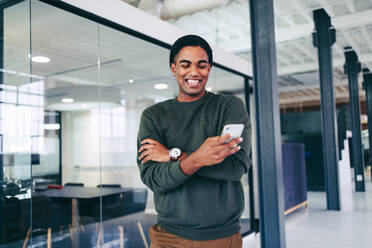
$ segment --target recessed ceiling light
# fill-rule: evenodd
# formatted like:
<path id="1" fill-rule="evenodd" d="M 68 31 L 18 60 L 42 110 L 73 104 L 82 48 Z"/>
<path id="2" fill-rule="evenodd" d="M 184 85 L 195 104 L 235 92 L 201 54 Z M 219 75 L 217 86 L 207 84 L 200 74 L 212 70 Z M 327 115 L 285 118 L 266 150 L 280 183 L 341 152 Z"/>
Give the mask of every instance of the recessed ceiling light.
<path id="1" fill-rule="evenodd" d="M 208 91 L 212 91 L 212 87 L 207 87 L 206 90 Z"/>
<path id="2" fill-rule="evenodd" d="M 43 124 L 44 131 L 45 130 L 59 130 L 60 128 L 60 124 L 56 123 L 45 123 L 47 124 Z"/>
<path id="3" fill-rule="evenodd" d="M 70 98 L 63 98 L 61 101 L 65 103 L 73 103 L 74 101 L 74 99 Z"/>
<path id="4" fill-rule="evenodd" d="M 134 79 L 132 78 L 131 78 L 127 81 L 132 84 L 133 82 L 134 84 Z"/>
<path id="5" fill-rule="evenodd" d="M 33 62 L 42 63 L 46 63 L 50 62 L 50 59 L 48 57 L 42 56 L 32 56 L 31 59 Z"/>
<path id="6" fill-rule="evenodd" d="M 87 104 L 83 104 L 82 106 L 83 108 L 87 108 Z"/>
<path id="7" fill-rule="evenodd" d="M 154 87 L 156 89 L 167 89 L 168 87 L 168 85 L 166 84 L 158 83 L 160 84 L 155 84 Z"/>

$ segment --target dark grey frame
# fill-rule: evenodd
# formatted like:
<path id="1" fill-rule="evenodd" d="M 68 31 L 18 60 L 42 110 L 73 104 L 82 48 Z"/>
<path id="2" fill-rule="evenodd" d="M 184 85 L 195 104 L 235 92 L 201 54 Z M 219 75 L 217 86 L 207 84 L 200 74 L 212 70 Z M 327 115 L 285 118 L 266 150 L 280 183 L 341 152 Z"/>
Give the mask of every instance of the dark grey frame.
<path id="1" fill-rule="evenodd" d="M 38 0 L 55 7 L 77 15 L 95 22 L 102 25 L 112 28 L 119 31 L 160 46 L 169 50 L 171 45 L 146 35 L 103 18 L 58 0 Z M 243 77 L 244 81 L 244 93 L 246 101 L 246 105 L 248 113 L 250 112 L 250 108 L 249 104 L 250 96 L 253 92 L 252 88 L 249 85 L 249 81 L 253 79 L 251 77 L 213 61 L 213 66 L 217 67 L 223 70 Z M 244 233 L 241 235 L 245 236 L 255 231 L 255 219 L 253 179 L 253 168 L 251 165 L 248 174 L 249 195 L 250 205 L 250 231 Z M 0 48 L 1 55 L 3 52 L 3 44 L 2 40 L 3 34 L 3 9 L 27 0 L 0 0 Z M 0 159 L 0 182 L 2 182 L 2 174 L 3 170 L 2 165 L 2 159 Z M 0 68 L 3 68 L 3 56 L 0 56 Z M 0 84 L 3 84 L 3 73 L 0 71 Z M 62 182 L 62 173 L 61 162 L 60 165 L 60 182 Z M 60 146 L 60 160 L 62 151 Z M 0 195 L 2 190 L 0 186 Z M 0 214 L 2 209 L 0 206 Z"/>

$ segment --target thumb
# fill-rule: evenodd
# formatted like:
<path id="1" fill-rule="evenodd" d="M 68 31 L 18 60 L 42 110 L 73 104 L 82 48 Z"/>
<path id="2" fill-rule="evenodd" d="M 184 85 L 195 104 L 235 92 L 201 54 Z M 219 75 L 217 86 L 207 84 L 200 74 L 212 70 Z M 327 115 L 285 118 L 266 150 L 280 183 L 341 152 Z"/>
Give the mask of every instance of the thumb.
<path id="1" fill-rule="evenodd" d="M 231 135 L 227 133 L 227 134 L 222 135 L 220 138 L 220 142 L 221 144 L 224 143 L 230 139 L 231 139 Z"/>

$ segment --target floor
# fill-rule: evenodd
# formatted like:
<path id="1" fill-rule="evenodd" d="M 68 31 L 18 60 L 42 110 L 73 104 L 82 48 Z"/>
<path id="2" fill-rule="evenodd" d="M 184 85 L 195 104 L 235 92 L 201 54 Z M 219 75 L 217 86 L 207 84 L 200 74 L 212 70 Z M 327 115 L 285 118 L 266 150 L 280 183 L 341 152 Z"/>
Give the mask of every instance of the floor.
<path id="1" fill-rule="evenodd" d="M 370 180 L 367 181 L 365 193 L 343 192 L 342 197 L 343 211 L 326 211 L 326 197 L 325 193 L 317 192 L 308 192 L 308 196 L 309 208 L 299 210 L 285 217 L 286 239 L 286 248 L 349 248 L 353 247 L 362 248 L 368 248 L 372 247 L 372 185 Z M 244 248 L 260 248 L 260 239 L 259 235 L 250 235 L 244 239 Z"/>
<path id="2" fill-rule="evenodd" d="M 143 212 L 139 212 L 121 217 L 107 220 L 102 223 L 103 228 L 100 232 L 99 223 L 84 224 L 84 228 L 72 229 L 71 234 L 67 228 L 57 231 L 55 229 L 51 236 L 52 248 L 65 248 L 76 247 L 87 248 L 91 247 L 114 248 L 118 248 L 122 245 L 126 248 L 146 248 L 150 242 L 148 231 L 150 227 L 156 223 L 157 216 L 153 214 L 146 214 Z M 47 247 L 47 241 L 46 230 L 39 236 L 34 235 L 28 242 L 26 247 L 39 248 Z M 20 240 L 2 245 L 0 243 L 0 248 L 16 248 L 23 247 L 24 240 Z M 243 233 L 248 231 L 250 226 L 250 221 L 247 219 L 242 219 L 241 224 L 241 232 Z"/>

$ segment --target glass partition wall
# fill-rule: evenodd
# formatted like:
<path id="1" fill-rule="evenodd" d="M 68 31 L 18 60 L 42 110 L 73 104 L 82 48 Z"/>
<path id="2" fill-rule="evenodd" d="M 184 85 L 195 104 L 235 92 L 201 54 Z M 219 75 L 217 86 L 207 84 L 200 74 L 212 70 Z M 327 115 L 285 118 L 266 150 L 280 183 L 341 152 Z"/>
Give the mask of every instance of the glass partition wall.
<path id="1" fill-rule="evenodd" d="M 15 8 L 10 7 L 9 1 L 0 1 L 0 12 L 0 150 L 0 235 L 1 245 L 20 238 L 20 231 L 25 236 L 31 225 L 31 176 L 32 165 L 39 161 L 39 148 L 38 143 L 42 135 L 39 126 L 43 123 L 42 116 L 42 102 L 39 96 L 39 87 L 31 84 L 31 65 L 29 60 L 30 48 L 30 26 L 29 1 Z M 17 32 L 10 32 L 16 28 Z"/>
<path id="2" fill-rule="evenodd" d="M 0 149 L 0 247 L 99 247 L 146 247 L 149 243 L 148 228 L 157 221 L 151 191 L 142 183 L 136 163 L 136 140 L 141 112 L 150 105 L 177 96 L 178 87 L 172 76 L 168 65 L 169 49 L 97 22 L 37 0 L 21 1 L 1 1 L 0 58 Z M 244 82 L 246 78 L 213 65 L 208 85 L 209 91 L 236 95 L 245 100 Z M 244 188 L 246 206 L 242 221 L 242 233 L 249 233 L 252 229 L 250 223 L 251 215 L 249 185 L 246 175 L 242 181 Z"/>

